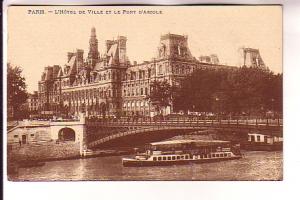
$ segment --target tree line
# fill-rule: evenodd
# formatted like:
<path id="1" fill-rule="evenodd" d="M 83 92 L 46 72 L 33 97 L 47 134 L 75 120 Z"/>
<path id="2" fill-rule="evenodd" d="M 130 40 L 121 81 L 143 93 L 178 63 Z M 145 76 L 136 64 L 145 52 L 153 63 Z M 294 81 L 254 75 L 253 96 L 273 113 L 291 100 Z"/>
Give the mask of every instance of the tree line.
<path id="1" fill-rule="evenodd" d="M 220 69 L 216 68 L 203 68 L 195 70 L 192 74 L 181 80 L 178 86 L 172 86 L 166 81 L 159 83 L 155 82 L 151 84 L 153 93 L 150 94 L 148 98 L 158 108 L 162 108 L 168 106 L 171 101 L 173 105 L 173 111 L 177 112 L 182 111 L 186 112 L 189 111 L 205 113 L 213 113 L 222 116 L 236 116 L 234 115 L 258 116 L 262 117 L 271 112 L 273 116 L 282 114 L 283 98 L 283 85 L 282 74 L 275 74 L 268 69 L 253 67 L 241 67 L 239 68 L 224 68 Z"/>
<path id="2" fill-rule="evenodd" d="M 26 113 L 25 114 L 24 104 L 28 98 L 28 94 L 26 90 L 26 86 L 25 79 L 22 74 L 22 68 L 18 66 L 14 66 L 9 63 L 7 65 L 7 101 L 8 115 L 8 119 L 20 119 L 24 118 Z"/>

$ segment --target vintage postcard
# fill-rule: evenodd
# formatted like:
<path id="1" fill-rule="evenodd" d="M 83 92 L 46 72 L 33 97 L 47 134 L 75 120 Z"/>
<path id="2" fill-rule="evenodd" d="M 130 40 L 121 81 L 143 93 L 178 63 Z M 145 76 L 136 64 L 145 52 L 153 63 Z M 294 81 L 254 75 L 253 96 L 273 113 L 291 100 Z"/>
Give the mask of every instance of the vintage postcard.
<path id="1" fill-rule="evenodd" d="M 202 180 L 218 181 L 247 180 L 283 180 L 283 117 L 282 31 L 282 7 L 278 5 L 264 6 L 198 6 L 9 6 L 7 13 L 7 168 L 9 181 L 138 180 Z"/>

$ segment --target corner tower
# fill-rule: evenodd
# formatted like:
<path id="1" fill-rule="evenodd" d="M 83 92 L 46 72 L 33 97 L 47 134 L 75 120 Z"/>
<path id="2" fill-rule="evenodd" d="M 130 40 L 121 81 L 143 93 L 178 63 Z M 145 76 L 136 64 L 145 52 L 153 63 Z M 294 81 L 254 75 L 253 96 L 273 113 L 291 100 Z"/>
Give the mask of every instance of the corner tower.
<path id="1" fill-rule="evenodd" d="M 188 37 L 186 36 L 174 34 L 169 34 L 171 33 L 163 35 L 162 35 L 160 39 L 160 45 L 158 49 L 158 58 L 177 58 L 192 59 L 192 56 L 190 51 L 188 47 Z"/>
<path id="2" fill-rule="evenodd" d="M 91 32 L 91 34 L 89 42 L 89 49 L 87 61 L 88 61 L 88 65 L 92 67 L 94 67 L 96 63 L 99 59 L 98 42 L 97 38 L 96 37 L 96 31 L 95 27 L 92 27 Z"/>
<path id="3" fill-rule="evenodd" d="M 242 62 L 243 66 L 252 67 L 265 68 L 265 66 L 264 62 L 261 57 L 260 53 L 258 49 L 248 48 L 243 48 L 242 51 Z"/>

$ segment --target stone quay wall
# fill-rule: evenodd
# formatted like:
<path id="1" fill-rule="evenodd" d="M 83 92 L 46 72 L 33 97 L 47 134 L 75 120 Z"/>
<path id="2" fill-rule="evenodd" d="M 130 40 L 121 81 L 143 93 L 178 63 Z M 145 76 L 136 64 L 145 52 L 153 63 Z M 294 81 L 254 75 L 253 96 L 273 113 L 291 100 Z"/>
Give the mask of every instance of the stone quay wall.
<path id="1" fill-rule="evenodd" d="M 61 142 L 57 144 L 57 143 L 53 141 L 48 141 L 50 142 L 46 142 L 35 144 L 29 144 L 18 146 L 8 146 L 8 159 L 11 161 L 15 162 L 34 161 L 43 161 L 58 160 L 75 158 L 80 157 L 80 143 L 78 142 Z"/>

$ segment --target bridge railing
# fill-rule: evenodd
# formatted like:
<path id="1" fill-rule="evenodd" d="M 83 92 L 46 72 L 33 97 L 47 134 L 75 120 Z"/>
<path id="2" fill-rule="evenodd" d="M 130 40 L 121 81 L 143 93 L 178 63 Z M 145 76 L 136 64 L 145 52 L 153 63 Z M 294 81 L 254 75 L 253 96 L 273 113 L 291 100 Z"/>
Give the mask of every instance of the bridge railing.
<path id="1" fill-rule="evenodd" d="M 206 126 L 231 125 L 235 125 L 262 126 L 282 126 L 283 124 L 283 120 L 281 119 L 265 119 L 237 120 L 210 120 L 188 119 L 190 120 L 181 119 L 173 120 L 175 119 L 169 120 L 154 120 L 150 118 L 146 119 L 140 118 L 142 119 L 132 120 L 122 120 L 110 119 L 92 120 L 88 120 L 87 123 L 91 125 L 115 125 L 140 126 L 138 125 L 145 126 L 178 126 L 182 125 L 187 126 Z"/>

